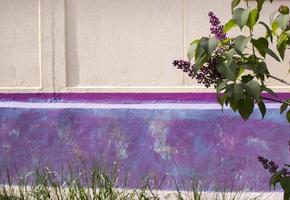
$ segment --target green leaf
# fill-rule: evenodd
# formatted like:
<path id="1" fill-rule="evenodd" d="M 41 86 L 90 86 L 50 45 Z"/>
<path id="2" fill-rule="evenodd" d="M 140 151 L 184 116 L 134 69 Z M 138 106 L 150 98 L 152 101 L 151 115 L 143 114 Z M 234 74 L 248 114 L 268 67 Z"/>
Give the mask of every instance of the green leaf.
<path id="1" fill-rule="evenodd" d="M 280 182 L 280 178 L 281 178 L 279 173 L 275 172 L 271 177 L 269 183 L 269 187 L 270 189 L 272 185 L 275 190 L 276 184 Z"/>
<path id="2" fill-rule="evenodd" d="M 210 38 L 202 37 L 199 43 L 200 46 L 205 52 L 208 56 L 211 56 L 212 52 L 213 53 L 217 46 L 218 41 L 214 38 Z"/>
<path id="3" fill-rule="evenodd" d="M 264 0 L 256 0 L 257 4 L 258 11 L 261 11 L 264 3 L 266 1 Z"/>
<path id="4" fill-rule="evenodd" d="M 266 49 L 268 49 L 268 44 L 269 46 L 268 40 L 265 38 L 262 37 L 260 38 L 256 40 L 257 39 L 252 39 L 251 42 L 262 56 L 265 58 L 266 54 Z"/>
<path id="5" fill-rule="evenodd" d="M 289 109 L 286 116 L 289 123 L 290 123 L 290 111 Z"/>
<path id="6" fill-rule="evenodd" d="M 278 39 L 277 46 L 276 46 L 279 53 L 282 59 L 283 60 L 284 60 L 286 48 L 287 48 L 288 37 L 286 33 L 284 31 L 279 37 Z"/>
<path id="7" fill-rule="evenodd" d="M 280 58 L 277 56 L 275 52 L 268 48 L 264 51 L 267 52 L 265 53 L 269 55 L 279 62 L 281 62 Z"/>
<path id="8" fill-rule="evenodd" d="M 252 43 L 261 55 L 265 58 L 267 53 L 268 54 L 275 59 L 279 62 L 281 62 L 279 58 L 272 50 L 268 48 L 268 41 L 264 38 L 259 38 L 258 40 L 252 39 L 251 41 Z"/>
<path id="9" fill-rule="evenodd" d="M 197 60 L 205 54 L 204 50 L 200 47 L 200 44 L 198 43 L 195 51 L 195 55 L 193 56 L 195 56 L 195 60 Z"/>
<path id="10" fill-rule="evenodd" d="M 246 89 L 247 94 L 254 98 L 256 101 L 260 101 L 261 88 L 258 82 L 254 80 L 249 81 L 246 85 L 245 89 Z"/>
<path id="11" fill-rule="evenodd" d="M 266 112 L 266 107 L 263 101 L 260 101 L 258 104 L 258 106 L 262 116 L 262 119 L 264 119 Z"/>
<path id="12" fill-rule="evenodd" d="M 242 30 L 245 25 L 246 25 L 249 18 L 250 10 L 248 7 L 247 9 L 241 8 L 236 8 L 238 9 L 234 10 L 233 15 L 233 19 L 240 28 Z"/>
<path id="13" fill-rule="evenodd" d="M 267 66 L 265 62 L 261 62 L 257 64 L 256 71 L 258 74 L 264 74 L 267 69 Z"/>
<path id="14" fill-rule="evenodd" d="M 230 60 L 226 62 L 222 62 L 217 65 L 217 69 L 226 79 L 234 81 L 235 80 L 235 76 L 237 69 L 237 65 L 235 61 L 231 60 Z"/>
<path id="15" fill-rule="evenodd" d="M 243 84 L 244 83 L 248 83 L 249 81 L 253 80 L 254 76 L 252 76 L 249 74 L 247 75 L 245 75 L 241 77 L 242 79 Z"/>
<path id="16" fill-rule="evenodd" d="M 247 25 L 250 29 L 253 29 L 254 26 L 257 22 L 259 18 L 259 11 L 256 9 L 254 9 L 250 11 L 248 20 Z"/>
<path id="17" fill-rule="evenodd" d="M 241 35 L 239 36 L 238 37 L 234 39 L 234 48 L 237 53 L 242 54 L 248 43 L 251 39 L 250 35 L 249 37 L 246 37 Z"/>
<path id="18" fill-rule="evenodd" d="M 236 21 L 232 19 L 230 20 L 225 24 L 224 28 L 224 32 L 226 33 L 232 29 L 233 28 L 237 26 L 236 22 L 234 22 Z"/>
<path id="19" fill-rule="evenodd" d="M 254 102 L 251 98 L 246 95 L 245 94 L 244 98 L 239 100 L 237 104 L 237 108 L 241 116 L 244 120 L 248 120 L 250 116 L 253 112 L 254 108 Z"/>
<path id="20" fill-rule="evenodd" d="M 232 40 L 232 38 L 227 38 L 225 39 L 220 41 L 222 45 L 226 45 L 230 43 Z"/>
<path id="21" fill-rule="evenodd" d="M 281 114 L 287 109 L 288 105 L 287 103 L 283 103 L 280 107 L 280 114 Z"/>
<path id="22" fill-rule="evenodd" d="M 262 91 L 264 91 L 278 98 L 279 98 L 277 94 L 271 89 L 267 87 L 264 85 L 261 86 Z"/>
<path id="23" fill-rule="evenodd" d="M 235 113 L 237 110 L 237 101 L 234 101 L 232 98 L 230 101 L 230 106 Z"/>
<path id="24" fill-rule="evenodd" d="M 281 5 L 278 11 L 282 14 L 286 15 L 289 14 L 289 7 L 287 6 Z"/>
<path id="25" fill-rule="evenodd" d="M 194 40 L 191 44 L 187 52 L 187 56 L 189 61 L 191 61 L 193 58 L 195 54 L 195 51 L 198 45 L 199 41 L 200 40 Z"/>
<path id="26" fill-rule="evenodd" d="M 233 13 L 234 8 L 239 5 L 239 4 L 241 0 L 232 0 L 231 7 L 231 12 Z"/>
<path id="27" fill-rule="evenodd" d="M 290 19 L 290 14 L 286 14 L 288 15 L 280 15 L 276 18 L 275 22 L 276 20 L 279 26 L 283 31 L 286 30 L 287 27 L 289 23 Z"/>
<path id="28" fill-rule="evenodd" d="M 237 67 L 236 73 L 235 76 L 235 80 L 236 80 L 244 73 L 245 69 L 241 67 Z"/>
<path id="29" fill-rule="evenodd" d="M 272 22 L 272 30 L 273 34 L 275 34 L 279 28 L 279 25 L 277 21 L 276 20 Z"/>
<path id="30" fill-rule="evenodd" d="M 233 49 L 229 49 L 231 50 L 226 51 L 221 55 L 225 56 L 228 60 L 232 59 L 235 53 L 235 50 Z"/>
<path id="31" fill-rule="evenodd" d="M 226 94 L 222 95 L 217 95 L 217 100 L 220 105 L 221 105 L 222 109 L 222 111 L 225 103 L 225 102 L 227 99 L 228 98 Z"/>
<path id="32" fill-rule="evenodd" d="M 208 55 L 204 54 L 196 60 L 195 64 L 195 68 L 194 69 L 196 73 L 204 64 L 208 59 L 207 60 L 207 56 Z"/>
<path id="33" fill-rule="evenodd" d="M 229 80 L 225 80 L 217 84 L 217 88 L 216 89 L 217 93 L 219 93 L 226 88 L 228 81 Z"/>
<path id="34" fill-rule="evenodd" d="M 283 200 L 290 200 L 290 193 L 284 192 L 283 196 Z"/>
<path id="35" fill-rule="evenodd" d="M 248 63 L 240 63 L 240 66 L 238 67 L 249 70 L 253 70 L 253 65 L 252 65 Z"/>
<path id="36" fill-rule="evenodd" d="M 261 21 L 258 23 L 262 25 L 266 28 L 267 33 L 266 31 L 266 38 L 270 37 L 271 42 L 273 42 L 273 37 L 272 32 L 268 25 L 265 23 Z"/>
<path id="37" fill-rule="evenodd" d="M 288 176 L 284 176 L 286 177 L 282 177 L 280 181 L 280 184 L 285 193 L 288 193 L 289 195 L 290 191 L 290 177 Z"/>
<path id="38" fill-rule="evenodd" d="M 233 83 L 228 85 L 227 86 L 225 92 L 226 93 L 228 97 L 233 97 L 234 95 L 234 84 Z"/>
<path id="39" fill-rule="evenodd" d="M 244 87 L 244 85 L 242 84 L 235 84 L 234 87 L 234 99 L 235 101 L 239 101 L 243 93 Z"/>

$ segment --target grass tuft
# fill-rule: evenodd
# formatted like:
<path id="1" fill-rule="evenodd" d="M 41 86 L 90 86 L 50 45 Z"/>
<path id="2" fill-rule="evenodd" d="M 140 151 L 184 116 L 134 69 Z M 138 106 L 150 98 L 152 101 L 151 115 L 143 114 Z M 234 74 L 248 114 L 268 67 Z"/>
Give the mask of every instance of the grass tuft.
<path id="1" fill-rule="evenodd" d="M 179 185 L 174 177 L 165 176 L 160 179 L 155 176 L 148 176 L 136 187 L 130 190 L 127 186 L 129 179 L 128 175 L 122 178 L 119 177 L 123 172 L 117 162 L 114 162 L 113 166 L 109 168 L 98 162 L 94 162 L 90 168 L 86 163 L 82 162 L 81 166 L 78 167 L 68 164 L 67 170 L 62 170 L 60 174 L 48 167 L 37 168 L 32 172 L 27 173 L 23 176 L 14 177 L 11 172 L 7 168 L 2 178 L 2 185 L 0 185 L 0 200 L 161 200 L 165 199 L 176 200 L 253 200 L 263 199 L 258 196 L 254 197 L 245 197 L 242 191 L 234 192 L 229 192 L 225 190 L 221 191 L 215 192 L 208 198 L 203 191 L 202 184 L 198 178 L 194 175 L 188 186 L 182 179 L 181 188 L 188 188 L 187 191 L 181 190 Z M 162 184 L 167 181 L 173 181 L 176 190 L 167 192 L 162 190 Z M 121 178 L 124 183 L 120 183 Z"/>

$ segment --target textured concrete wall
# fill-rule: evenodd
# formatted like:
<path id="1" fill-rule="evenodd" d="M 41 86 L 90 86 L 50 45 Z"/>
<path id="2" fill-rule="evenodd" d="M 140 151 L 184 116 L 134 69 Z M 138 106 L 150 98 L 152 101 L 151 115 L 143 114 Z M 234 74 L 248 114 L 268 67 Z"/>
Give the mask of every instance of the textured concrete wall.
<path id="1" fill-rule="evenodd" d="M 165 95 L 165 99 L 153 98 L 147 96 L 125 102 L 120 99 L 112 103 L 110 97 L 103 98 L 101 102 L 82 102 L 82 94 L 69 104 L 63 103 L 60 92 L 155 92 L 158 98 L 158 93 L 171 92 L 212 92 L 212 89 L 206 89 L 190 80 L 171 66 L 172 59 L 185 57 L 187 47 L 192 38 L 209 34 L 207 12 L 212 9 L 223 21 L 230 15 L 228 0 L 167 0 L 80 0 L 0 0 L 0 93 L 1 98 L 0 115 L 0 172 L 7 167 L 16 168 L 22 173 L 27 173 L 39 164 L 48 163 L 57 168 L 79 156 L 92 160 L 101 155 L 105 155 L 110 162 L 118 160 L 129 169 L 134 181 L 151 173 L 161 177 L 166 174 L 186 179 L 195 174 L 201 177 L 206 187 L 216 183 L 225 186 L 245 187 L 256 190 L 267 189 L 268 175 L 257 163 L 256 158 L 260 154 L 278 161 L 279 165 L 289 160 L 287 146 L 289 135 L 289 126 L 283 117 L 279 115 L 278 105 L 272 105 L 266 120 L 261 121 L 257 111 L 247 124 L 227 109 L 223 114 L 216 105 L 212 105 L 195 95 L 187 94 L 188 99 L 197 99 L 202 101 L 192 103 L 179 99 L 173 102 Z M 289 54 L 284 64 L 276 64 L 269 59 L 271 73 L 290 81 L 288 71 Z M 29 92 L 34 97 L 38 97 L 38 93 L 47 92 L 48 99 L 35 99 L 25 96 L 1 96 L 6 92 L 11 93 Z M 275 10 L 280 3 L 289 5 L 289 1 L 283 0 L 266 5 L 265 16 Z M 289 88 L 273 81 L 270 85 L 279 91 L 290 92 Z M 166 182 L 165 187 L 170 188 L 174 186 L 174 182 Z M 103 94 L 94 94 L 92 99 L 107 96 Z M 151 99 L 153 104 L 143 103 L 145 99 Z M 3 102 L 7 99 L 14 102 Z"/>
<path id="2" fill-rule="evenodd" d="M 209 26 L 207 14 L 210 9 L 220 17 L 223 22 L 230 16 L 230 2 L 226 0 L 213 1 L 209 0 L 146 0 L 81 0 L 0 0 L 0 67 L 2 74 L 0 78 L 0 92 L 79 92 L 83 91 L 106 92 L 134 91 L 141 92 L 185 92 L 212 91 L 192 82 L 179 71 L 173 68 L 171 64 L 173 59 L 185 57 L 187 48 L 192 39 L 209 33 Z M 290 81 L 290 76 L 286 75 L 289 65 L 289 53 L 284 64 L 278 64 L 269 59 L 270 70 L 276 75 Z M 267 16 L 281 4 L 289 4 L 289 0 L 280 0 L 272 4 L 266 3 L 264 17 L 267 22 Z M 287 92 L 290 88 L 272 80 L 269 84 L 281 91 Z M 262 26 L 254 32 L 261 32 Z M 238 30 L 234 30 L 231 34 L 236 34 Z"/>
<path id="3" fill-rule="evenodd" d="M 268 104 L 269 108 L 266 118 L 262 121 L 258 109 L 247 123 L 237 115 L 227 108 L 222 112 L 218 104 L 207 101 L 170 101 L 166 100 L 138 103 L 123 102 L 112 96 L 110 103 L 100 102 L 73 100 L 69 102 L 64 99 L 51 102 L 30 99 L 24 102 L 0 102 L 0 173 L 7 167 L 11 170 L 17 170 L 19 174 L 26 174 L 38 166 L 50 166 L 60 174 L 63 165 L 74 163 L 79 157 L 90 162 L 102 158 L 108 162 L 109 166 L 115 161 L 119 162 L 123 169 L 129 173 L 130 181 L 127 186 L 134 186 L 145 177 L 149 175 L 158 177 L 160 182 L 165 175 L 176 178 L 177 182 L 188 181 L 194 176 L 200 178 L 205 190 L 224 187 L 237 189 L 244 188 L 254 190 L 267 190 L 269 175 L 257 161 L 259 154 L 275 161 L 281 166 L 290 162 L 288 149 L 289 127 L 284 116 L 279 114 L 278 104 Z M 163 184 L 163 189 L 171 189 L 176 187 L 172 179 L 168 178 Z M 134 100 L 143 100 L 139 97 Z M 121 178 L 120 183 L 125 180 Z"/>

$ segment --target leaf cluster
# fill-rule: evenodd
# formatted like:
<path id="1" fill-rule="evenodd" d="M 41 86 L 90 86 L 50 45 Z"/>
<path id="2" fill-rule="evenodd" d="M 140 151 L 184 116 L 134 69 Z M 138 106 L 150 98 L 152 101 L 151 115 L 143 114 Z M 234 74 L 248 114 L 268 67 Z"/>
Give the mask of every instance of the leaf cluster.
<path id="1" fill-rule="evenodd" d="M 277 184 L 279 183 L 284 192 L 283 199 L 286 200 L 290 200 L 290 176 L 288 175 L 283 174 L 282 170 L 276 172 L 274 172 L 270 178 L 269 183 L 269 187 L 271 188 L 272 186 L 275 190 Z M 290 165 L 286 164 L 285 163 L 285 167 L 290 167 Z"/>
<path id="2" fill-rule="evenodd" d="M 216 86 L 217 101 L 223 106 L 230 106 L 232 110 L 239 113 L 243 119 L 248 120 L 252 113 L 256 104 L 260 111 L 263 119 L 267 110 L 265 103 L 264 93 L 268 93 L 273 96 L 274 100 L 282 103 L 281 108 L 281 114 L 288 108 L 286 118 L 290 124 L 290 100 L 281 100 L 265 83 L 266 79 L 273 77 L 269 71 L 265 58 L 270 57 L 281 63 L 285 58 L 285 53 L 290 45 L 290 19 L 289 8 L 283 5 L 275 12 L 269 24 L 260 20 L 260 16 L 265 0 L 255 0 L 256 3 L 254 7 L 249 7 L 248 3 L 244 5 L 241 0 L 232 0 L 231 6 L 232 18 L 224 25 L 224 32 L 228 32 L 237 26 L 241 31 L 247 28 L 249 35 L 242 34 L 235 37 L 229 37 L 223 40 L 218 40 L 214 37 L 203 37 L 192 42 L 188 51 L 188 57 L 189 61 L 194 60 L 195 64 L 195 72 L 201 69 L 208 60 L 214 56 L 218 58 L 217 70 L 222 75 Z M 256 26 L 262 26 L 265 30 L 264 35 L 257 35 L 253 33 Z M 274 1 L 270 0 L 271 4 Z M 217 54 L 217 51 L 222 52 Z"/>

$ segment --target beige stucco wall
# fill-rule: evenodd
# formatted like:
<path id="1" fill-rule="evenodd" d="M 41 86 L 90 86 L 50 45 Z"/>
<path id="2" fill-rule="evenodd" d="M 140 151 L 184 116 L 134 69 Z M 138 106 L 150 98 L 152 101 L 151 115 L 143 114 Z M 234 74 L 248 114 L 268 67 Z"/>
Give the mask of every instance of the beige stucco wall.
<path id="1" fill-rule="evenodd" d="M 206 92 L 213 91 L 195 83 L 187 78 L 182 72 L 173 68 L 171 64 L 173 59 L 186 57 L 186 49 L 193 38 L 208 34 L 209 25 L 207 15 L 208 11 L 213 10 L 224 23 L 230 15 L 230 0 L 108 0 L 0 0 L 0 68 L 1 72 L 0 83 L 0 92 L 80 92 L 84 91 L 95 92 Z M 271 73 L 290 81 L 290 75 L 287 75 L 290 57 L 288 52 L 284 64 L 277 64 L 274 60 L 269 60 Z M 265 17 L 281 4 L 290 4 L 288 0 L 279 0 L 274 4 L 266 4 Z M 270 85 L 280 91 L 290 92 L 290 88 L 272 80 Z M 235 34 L 236 30 L 230 34 Z"/>

